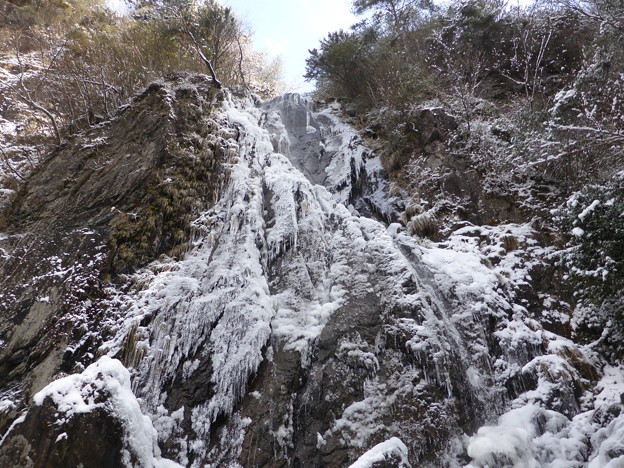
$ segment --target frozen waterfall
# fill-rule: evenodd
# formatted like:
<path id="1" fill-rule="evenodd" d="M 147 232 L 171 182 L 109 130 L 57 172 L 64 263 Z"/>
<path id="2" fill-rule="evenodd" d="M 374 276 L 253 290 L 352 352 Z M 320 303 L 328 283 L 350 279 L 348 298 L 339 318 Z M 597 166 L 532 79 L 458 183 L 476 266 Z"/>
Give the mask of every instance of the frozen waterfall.
<path id="1" fill-rule="evenodd" d="M 192 249 L 182 260 L 162 259 L 135 274 L 129 288 L 115 297 L 122 318 L 119 334 L 102 349 L 110 356 L 122 357 L 132 379 L 132 391 L 153 425 L 163 457 L 184 466 L 368 466 L 384 460 L 397 466 L 583 466 L 584 460 L 597 467 L 605 449 L 590 444 L 591 428 L 588 412 L 620 402 L 614 395 L 596 403 L 579 397 L 591 382 L 584 370 L 596 365 L 592 353 L 541 327 L 516 299 L 538 257 L 530 226 L 463 227 L 441 245 L 410 236 L 398 221 L 409 200 L 391 185 L 379 159 L 354 129 L 342 122 L 339 103 L 317 106 L 295 93 L 262 104 L 228 98 L 218 119 L 231 156 L 229 178 L 215 206 L 192 222 L 196 233 Z M 510 253 L 501 248 L 505 237 L 512 235 L 526 248 Z M 613 440 L 620 431 L 621 420 L 615 418 L 602 440 Z"/>

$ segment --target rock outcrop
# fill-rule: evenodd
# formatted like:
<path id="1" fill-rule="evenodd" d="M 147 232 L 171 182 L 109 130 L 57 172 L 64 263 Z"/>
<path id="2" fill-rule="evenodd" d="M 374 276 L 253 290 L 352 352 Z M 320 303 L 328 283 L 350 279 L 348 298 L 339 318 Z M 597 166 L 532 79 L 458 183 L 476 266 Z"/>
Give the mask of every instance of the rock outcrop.
<path id="1" fill-rule="evenodd" d="M 619 435 L 619 396 L 610 380 L 615 373 L 592 349 L 573 342 L 565 325 L 570 309 L 552 287 L 541 287 L 536 274 L 553 267 L 547 260 L 553 249 L 540 245 L 538 232 L 529 224 L 460 227 L 438 244 L 412 236 L 399 222 L 408 206 L 404 194 L 392 189 L 383 166 L 356 131 L 341 121 L 339 104 L 315 108 L 299 95 L 287 95 L 263 104 L 215 91 L 205 78 L 182 76 L 151 86 L 113 120 L 57 150 L 30 179 L 6 216 L 3 250 L 0 388 L 0 462 L 20 466 L 220 466 L 267 467 L 550 466 L 616 457 L 591 436 L 604 428 L 607 444 Z M 88 444 L 98 430 L 102 440 Z"/>
<path id="2" fill-rule="evenodd" d="M 92 362 L 114 316 L 115 310 L 103 303 L 107 298 L 106 289 L 121 273 L 144 264 L 183 245 L 191 236 L 184 222 L 212 203 L 226 173 L 222 166 L 226 159 L 225 150 L 219 146 L 215 123 L 210 121 L 211 110 L 216 107 L 219 97 L 205 78 L 179 76 L 166 83 L 155 83 L 119 113 L 114 120 L 78 136 L 54 152 L 28 180 L 2 219 L 4 231 L 0 238 L 2 256 L 0 260 L 0 380 L 3 391 L 19 409 L 60 372 L 80 371 Z M 0 413 L 0 429 L 5 432 L 16 413 L 14 408 L 8 413 Z M 29 443 L 46 438 L 31 429 Z M 28 417 L 27 422 L 40 425 L 42 419 Z"/>

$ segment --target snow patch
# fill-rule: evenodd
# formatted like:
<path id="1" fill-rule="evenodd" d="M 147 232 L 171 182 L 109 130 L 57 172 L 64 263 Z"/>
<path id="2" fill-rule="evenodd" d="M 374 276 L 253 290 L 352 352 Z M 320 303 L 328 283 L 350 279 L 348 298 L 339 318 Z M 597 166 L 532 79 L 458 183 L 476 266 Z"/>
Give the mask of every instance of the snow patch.
<path id="1" fill-rule="evenodd" d="M 397 437 L 393 437 L 386 441 L 379 443 L 364 454 L 354 463 L 349 466 L 349 468 L 372 468 L 377 463 L 383 463 L 391 459 L 399 461 L 401 467 L 406 468 L 411 466 L 408 461 L 408 450 L 406 445 Z"/>
<path id="2" fill-rule="evenodd" d="M 600 205 L 600 201 L 598 200 L 594 200 L 591 204 L 584 209 L 578 216 L 578 220 L 579 218 L 583 222 L 587 216 L 591 214 L 591 212 L 595 210 L 595 208 L 599 206 Z"/>
<path id="3" fill-rule="evenodd" d="M 130 374 L 120 361 L 104 356 L 88 367 L 80 374 L 74 374 L 57 380 L 51 383 L 35 395 L 33 399 L 36 405 L 42 405 L 46 398 L 50 398 L 54 403 L 58 412 L 57 425 L 61 426 L 75 415 L 94 411 L 97 408 L 105 408 L 121 421 L 123 426 L 127 445 L 137 458 L 140 466 L 171 467 L 181 466 L 161 457 L 157 442 L 157 435 L 150 418 L 142 413 L 139 404 L 130 387 Z M 106 395 L 107 399 L 101 399 L 102 395 Z"/>

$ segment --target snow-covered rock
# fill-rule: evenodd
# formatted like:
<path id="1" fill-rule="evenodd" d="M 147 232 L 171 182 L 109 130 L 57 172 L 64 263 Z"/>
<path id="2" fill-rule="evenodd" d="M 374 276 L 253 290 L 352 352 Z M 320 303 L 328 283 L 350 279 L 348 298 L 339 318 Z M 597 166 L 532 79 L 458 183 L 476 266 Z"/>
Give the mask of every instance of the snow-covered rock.
<path id="1" fill-rule="evenodd" d="M 94 295 L 79 296 L 108 318 L 89 324 L 78 314 L 71 319 L 84 330 L 67 339 L 66 354 L 77 357 L 73 374 L 44 384 L 24 418 L 32 418 L 42 402 L 53 401 L 65 422 L 106 408 L 115 418 L 119 441 L 144 448 L 144 464 L 175 463 L 185 466 L 428 466 L 515 466 L 593 466 L 617 462 L 621 429 L 618 370 L 607 366 L 590 348 L 577 345 L 551 322 L 565 322 L 567 306 L 546 291 L 533 291 L 535 272 L 545 268 L 551 250 L 543 248 L 532 225 L 464 226 L 439 244 L 415 238 L 398 222 L 408 202 L 392 191 L 379 158 L 350 127 L 341 122 L 339 104 L 316 107 L 299 95 L 288 95 L 260 104 L 226 95 L 220 109 L 208 117 L 197 110 L 193 126 L 180 133 L 177 85 L 162 83 L 152 90 L 162 96 L 159 118 L 171 120 L 182 148 L 200 148 L 188 158 L 196 162 L 208 149 L 220 152 L 222 171 L 206 184 L 210 202 L 194 213 L 185 254 L 150 257 L 142 269 L 128 271 Z M 0 461 L 17 443 L 20 412 L 30 407 L 7 388 L 0 401 L 11 427 L 0 445 Z M 42 288 L 33 298 L 32 308 L 52 314 L 63 297 L 57 289 Z M 71 278 L 74 271 L 59 256 L 41 278 Z M 192 81 L 184 81 L 185 94 L 206 106 Z M 53 435 L 61 444 L 72 436 L 66 431 Z M 16 232 L 0 241 L 19 245 Z M 162 185 L 169 187 L 177 181 L 163 174 Z M 94 234 L 88 225 L 80 227 L 86 239 Z M 98 239 L 103 253 L 106 239 Z M 101 401 L 91 395 L 106 394 Z"/>

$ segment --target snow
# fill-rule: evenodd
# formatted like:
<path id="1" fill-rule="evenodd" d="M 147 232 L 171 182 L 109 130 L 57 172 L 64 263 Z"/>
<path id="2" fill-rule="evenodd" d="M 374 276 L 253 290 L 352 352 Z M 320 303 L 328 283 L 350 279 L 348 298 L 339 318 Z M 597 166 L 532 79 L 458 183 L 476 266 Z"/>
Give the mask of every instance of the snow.
<path id="1" fill-rule="evenodd" d="M 510 411 L 499 418 L 498 426 L 485 426 L 480 428 L 475 436 L 470 439 L 467 449 L 467 453 L 473 460 L 469 467 L 475 467 L 496 466 L 504 461 L 515 468 L 539 468 L 543 465 L 536 458 L 536 448 L 532 440 L 541 435 L 537 426 L 540 421 L 544 421 L 544 429 L 557 432 L 568 422 L 566 418 L 558 413 L 546 410 L 534 405 L 529 404 Z"/>
<path id="2" fill-rule="evenodd" d="M 483 427 L 478 430 L 478 435 L 473 439 L 468 447 L 468 454 L 473 460 L 473 466 L 483 467 L 496 466 L 503 463 L 514 468 L 538 468 L 539 464 L 532 455 L 533 450 L 530 444 L 530 439 L 527 431 L 519 427 Z"/>
<path id="3" fill-rule="evenodd" d="M 584 467 L 590 468 L 609 467 L 620 467 L 624 461 L 622 454 L 624 449 L 624 415 L 621 410 L 620 394 L 624 391 L 624 376 L 623 369 L 606 365 L 603 376 L 596 386 L 597 394 L 590 393 L 587 395 L 591 400 L 589 409 L 579 413 L 570 420 L 560 413 L 542 408 L 544 402 L 526 404 L 526 397 L 522 395 L 512 404 L 517 407 L 502 415 L 495 426 L 484 426 L 468 440 L 467 451 L 473 460 L 467 467 L 471 468 L 493 466 L 502 460 L 508 460 L 512 466 L 553 468 Z M 613 418 L 604 428 L 600 422 L 601 418 Z M 551 384 L 557 381 L 557 377 L 552 378 Z M 544 387 L 543 381 L 537 388 Z"/>
<path id="4" fill-rule="evenodd" d="M 292 95 L 255 107 L 251 102 L 227 98 L 220 116 L 220 138 L 230 154 L 228 180 L 216 205 L 192 222 L 197 234 L 191 251 L 181 261 L 159 260 L 133 276 L 130 287 L 116 298 L 122 316 L 121 333 L 100 351 L 113 355 L 132 343 L 128 362 L 133 374 L 133 388 L 152 418 L 151 431 L 139 445 L 153 441 L 156 427 L 161 441 L 174 437 L 184 414 L 190 415 L 193 432 L 185 441 L 181 461 L 193 455 L 196 467 L 208 454 L 213 423 L 223 416 L 237 417 L 236 405 L 248 391 L 247 385 L 264 360 L 270 361 L 276 351 L 299 353 L 304 369 L 312 364 L 317 345 L 328 325 L 356 300 L 366 304 L 374 300 L 385 321 L 374 347 L 355 335 L 337 337 L 339 358 L 366 373 L 361 400 L 345 405 L 325 432 L 317 434 L 317 449 L 333 436 L 359 452 L 370 448 L 352 467 L 367 467 L 393 453 L 407 465 L 407 447 L 399 439 L 405 428 L 394 422 L 395 402 L 413 398 L 426 385 L 437 385 L 445 396 L 438 404 L 454 408 L 460 403 L 456 394 L 467 394 L 485 425 L 466 438 L 466 452 L 472 458 L 471 467 L 496 466 L 506 459 L 512 467 L 563 467 L 588 448 L 586 442 L 596 431 L 586 407 L 579 407 L 574 391 L 591 386 L 575 366 L 595 366 L 591 352 L 545 330 L 518 301 L 519 289 L 531 286 L 531 275 L 554 250 L 541 248 L 531 224 L 462 227 L 438 244 L 410 237 L 399 223 L 391 223 L 406 201 L 392 196 L 378 157 L 365 146 L 355 131 L 340 121 L 337 104 L 313 113 L 302 98 Z M 212 397 L 187 408 L 167 408 L 167 386 L 176 381 L 187 382 L 208 366 L 211 372 L 201 375 Z M 414 364 L 380 377 L 383 339 L 400 340 Z M 623 385 L 620 370 L 605 368 L 605 380 L 596 397 L 594 411 L 618 402 Z M 605 458 L 622 433 L 617 419 L 595 437 L 598 449 L 592 451 L 592 463 L 612 463 Z M 87 411 L 91 404 L 80 391 L 90 379 L 66 382 L 61 403 L 69 412 Z M 293 444 L 292 407 L 271 432 L 284 455 Z M 564 316 L 555 297 L 540 295 L 545 314 Z M 513 383 L 518 381 L 517 398 L 507 401 Z M 229 442 L 234 453 L 243 438 L 237 436 Z M 453 373 L 467 377 L 460 383 L 454 381 Z M 530 389 L 521 387 L 525 381 L 536 382 Z M 264 396 L 257 391 L 250 394 L 255 400 Z M 389 439 L 371 448 L 372 441 Z"/>
<path id="5" fill-rule="evenodd" d="M 554 105 L 550 112 L 554 115 L 557 115 L 561 107 L 567 105 L 578 95 L 576 88 L 572 88 L 567 90 L 563 89 L 556 94 L 554 98 Z"/>
<path id="6" fill-rule="evenodd" d="M 498 281 L 489 268 L 483 264 L 480 258 L 471 254 L 450 250 L 435 248 L 430 249 L 425 249 L 423 256 L 423 262 L 429 266 L 435 271 L 437 276 L 442 277 L 447 277 L 452 280 L 459 294 L 469 294 L 475 291 L 479 291 L 485 294 L 491 293 L 498 286 Z"/>
<path id="7" fill-rule="evenodd" d="M 80 374 L 74 374 L 54 381 L 36 394 L 33 399 L 36 405 L 42 405 L 47 398 L 51 399 L 57 410 L 58 419 L 55 424 L 62 427 L 68 420 L 77 415 L 91 412 L 98 408 L 105 408 L 122 422 L 128 448 L 137 458 L 140 465 L 167 468 L 180 467 L 180 465 L 161 458 L 157 442 L 157 435 L 150 418 L 142 413 L 139 403 L 131 389 L 129 371 L 117 360 L 104 355 Z M 126 452 L 125 463 L 130 464 L 130 453 Z M 62 433 L 57 440 L 61 440 Z"/>
<path id="8" fill-rule="evenodd" d="M 621 401 L 621 395 L 624 394 L 624 367 L 616 367 L 608 365 L 603 368 L 603 376 L 596 386 L 597 393 L 595 397 L 595 405 L 598 407 L 607 405 Z"/>
<path id="9" fill-rule="evenodd" d="M 598 206 L 600 205 L 600 201 L 598 200 L 594 200 L 591 204 L 584 209 L 578 216 L 578 218 L 582 221 L 584 221 L 587 216 Z"/>
<path id="10" fill-rule="evenodd" d="M 7 412 L 11 410 L 16 408 L 15 403 L 8 399 L 4 398 L 0 400 L 0 412 Z"/>
<path id="11" fill-rule="evenodd" d="M 106 7 L 115 13 L 119 16 L 127 16 L 134 10 L 134 6 L 130 1 L 126 0 L 106 0 Z"/>
<path id="12" fill-rule="evenodd" d="M 624 466 L 624 418 L 620 417 L 610 423 L 606 428 L 600 429 L 592 436 L 592 445 L 599 447 L 589 464 L 587 468 L 619 468 Z"/>
<path id="13" fill-rule="evenodd" d="M 359 457 L 357 461 L 349 466 L 349 468 L 373 468 L 375 463 L 382 463 L 388 460 L 389 457 L 397 457 L 403 467 L 409 467 L 407 446 L 397 437 L 392 437 L 392 438 L 378 444 Z"/>
<path id="14" fill-rule="evenodd" d="M 353 403 L 344 410 L 342 417 L 336 420 L 333 427 L 328 435 L 334 432 L 338 432 L 342 434 L 344 439 L 348 440 L 350 445 L 359 448 L 365 448 L 368 444 L 369 439 L 377 432 L 382 432 L 384 429 L 384 424 L 381 417 L 388 409 L 391 404 L 391 399 L 382 397 L 375 394 L 371 384 L 368 389 L 370 393 L 364 400 Z"/>

